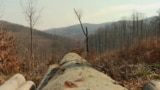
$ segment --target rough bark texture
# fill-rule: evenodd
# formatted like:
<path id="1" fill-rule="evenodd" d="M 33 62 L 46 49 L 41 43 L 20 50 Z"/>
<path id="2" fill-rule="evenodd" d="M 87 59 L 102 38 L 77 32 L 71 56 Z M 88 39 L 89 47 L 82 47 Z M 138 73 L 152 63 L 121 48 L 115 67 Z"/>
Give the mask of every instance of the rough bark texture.
<path id="1" fill-rule="evenodd" d="M 44 80 L 40 83 L 47 83 L 45 87 L 44 85 L 41 89 L 38 90 L 127 90 L 126 88 L 121 86 L 115 81 L 108 76 L 98 71 L 93 68 L 92 67 L 87 61 L 78 55 L 74 53 L 70 53 L 66 55 L 65 55 L 61 61 L 59 66 L 55 67 L 56 66 L 53 66 L 54 70 L 53 68 L 50 72 L 46 72 L 48 73 L 47 77 L 44 77 L 49 80 Z M 51 78 L 46 78 L 48 77 L 53 77 Z M 54 72 L 52 71 L 55 70 Z M 46 81 L 48 82 L 43 82 Z M 56 68 L 58 69 L 55 69 Z M 52 75 L 54 76 L 51 76 Z"/>

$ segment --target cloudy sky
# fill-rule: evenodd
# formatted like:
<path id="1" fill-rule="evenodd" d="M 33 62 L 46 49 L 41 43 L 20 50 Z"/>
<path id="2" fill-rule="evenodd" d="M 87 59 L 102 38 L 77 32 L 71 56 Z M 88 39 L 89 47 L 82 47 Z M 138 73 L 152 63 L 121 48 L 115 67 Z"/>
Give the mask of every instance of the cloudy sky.
<path id="1" fill-rule="evenodd" d="M 38 8 L 36 9 L 42 10 L 40 16 L 39 20 L 35 27 L 36 28 L 42 30 L 53 28 L 63 27 L 71 25 L 78 24 L 78 21 L 73 11 L 74 7 L 75 8 L 81 11 L 82 15 L 82 22 L 87 23 L 100 23 L 116 21 L 122 19 L 122 17 L 126 17 L 129 19 L 132 13 L 136 11 L 144 14 L 145 17 L 149 17 L 157 15 L 157 10 L 160 9 L 160 0 L 39 0 L 36 7 Z M 2 20 L 6 20 L 13 23 L 21 24 L 27 26 L 29 26 L 28 25 L 24 16 L 22 8 L 19 2 L 24 0 L 4 0 L 0 3 L 2 3 L 3 11 L 3 15 L 1 18 Z"/>

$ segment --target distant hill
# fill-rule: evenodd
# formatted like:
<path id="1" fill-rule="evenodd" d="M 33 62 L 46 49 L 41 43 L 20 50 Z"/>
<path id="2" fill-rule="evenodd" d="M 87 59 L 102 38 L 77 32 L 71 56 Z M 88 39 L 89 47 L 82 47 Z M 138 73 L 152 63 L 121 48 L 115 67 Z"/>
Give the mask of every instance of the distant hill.
<path id="1" fill-rule="evenodd" d="M 3 30 L 5 30 L 9 31 L 14 35 L 17 37 L 21 37 L 21 39 L 24 37 L 29 38 L 30 36 L 30 32 L 29 27 L 28 27 L 21 25 L 13 23 L 6 21 L 0 21 L 0 25 Z M 42 38 L 46 40 L 50 40 L 59 39 L 63 40 L 64 39 L 70 39 L 63 36 L 55 35 L 51 35 L 53 34 L 48 33 L 38 30 L 34 29 L 33 32 L 33 39 L 37 39 L 37 37 Z"/>
<path id="2" fill-rule="evenodd" d="M 57 28 L 52 28 L 44 31 L 44 32 L 54 35 L 59 35 L 69 37 L 76 39 L 84 39 L 84 36 L 82 30 L 80 26 L 80 24 L 78 24 L 74 25 L 65 27 Z M 97 32 L 99 28 L 103 28 L 105 27 L 112 28 L 110 27 L 114 24 L 118 24 L 122 22 L 124 20 L 119 20 L 121 21 L 112 22 L 108 22 L 97 24 L 86 23 L 82 24 L 86 27 L 87 25 L 88 29 L 89 35 L 96 33 L 96 30 Z M 149 17 L 151 18 L 147 18 L 143 19 L 145 20 L 145 22 L 151 23 L 150 22 L 155 20 L 156 17 Z M 125 22 L 129 23 L 132 21 L 127 21 Z"/>
<path id="3" fill-rule="evenodd" d="M 13 23 L 6 21 L 0 21 L 0 24 L 3 30 L 6 30 L 12 32 L 14 33 L 12 34 L 22 32 L 25 34 L 28 33 L 30 34 L 30 32 L 29 27 L 28 27 L 21 25 Z M 50 38 L 53 36 L 50 34 L 46 33 L 39 30 L 34 29 L 33 31 L 33 35 L 36 35 L 41 36 L 45 38 Z"/>
<path id="4" fill-rule="evenodd" d="M 44 31 L 47 33 L 49 33 L 55 35 L 60 35 L 62 36 L 73 37 L 71 38 L 76 37 L 78 39 L 79 38 L 83 38 L 84 36 L 81 28 L 79 24 L 75 24 L 77 25 L 74 25 L 66 27 L 58 28 L 54 28 L 46 30 Z M 98 28 L 103 27 L 107 24 L 111 24 L 109 23 L 94 24 L 84 23 L 83 25 L 88 28 L 89 35 L 93 34 L 97 29 L 98 31 Z"/>

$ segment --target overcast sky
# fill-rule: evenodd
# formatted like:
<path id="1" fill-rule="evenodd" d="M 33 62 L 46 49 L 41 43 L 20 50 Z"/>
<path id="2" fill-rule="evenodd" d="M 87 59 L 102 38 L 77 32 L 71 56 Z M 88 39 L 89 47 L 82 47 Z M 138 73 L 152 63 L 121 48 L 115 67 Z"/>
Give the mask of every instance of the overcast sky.
<path id="1" fill-rule="evenodd" d="M 39 8 L 37 9 L 42 9 L 41 14 L 41 16 L 35 28 L 42 30 L 53 28 L 63 27 L 71 25 L 78 24 L 78 21 L 73 11 L 74 8 L 81 10 L 82 14 L 82 22 L 87 23 L 99 23 L 110 22 L 119 20 L 123 17 L 125 17 L 129 18 L 133 12 L 137 11 L 143 13 L 145 17 L 149 17 L 157 15 L 157 10 L 160 9 L 160 0 L 39 0 L 37 4 L 39 5 L 35 7 Z M 3 11 L 3 17 L 1 17 L 2 20 L 6 20 L 13 23 L 21 24 L 27 26 L 29 26 L 28 25 L 25 19 L 20 3 L 21 0 L 4 0 L 2 1 Z"/>

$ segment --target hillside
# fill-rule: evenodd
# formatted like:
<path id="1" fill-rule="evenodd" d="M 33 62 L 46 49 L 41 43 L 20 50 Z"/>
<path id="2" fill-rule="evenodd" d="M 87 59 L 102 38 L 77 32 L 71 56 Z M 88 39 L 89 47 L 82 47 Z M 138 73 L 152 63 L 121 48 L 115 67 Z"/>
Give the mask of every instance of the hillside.
<path id="1" fill-rule="evenodd" d="M 13 32 L 13 33 L 20 32 L 30 33 L 29 28 L 25 26 L 13 23 L 5 21 L 2 21 L 1 19 L 0 24 L 2 28 L 2 29 Z M 33 31 L 33 35 L 36 35 L 41 36 L 45 38 L 50 38 L 53 36 L 50 34 L 46 33 L 39 30 L 34 29 Z"/>
<path id="2" fill-rule="evenodd" d="M 89 45 L 91 50 L 96 50 L 98 52 L 104 52 L 113 50 L 122 49 L 134 44 L 134 43 L 138 43 L 149 38 L 156 37 L 158 37 L 160 34 L 159 28 L 158 24 L 156 20 L 157 17 L 153 17 L 142 19 L 137 16 L 134 16 L 139 19 L 137 19 L 131 20 L 133 21 L 126 20 L 122 20 L 115 22 L 112 23 L 108 26 L 103 27 L 98 29 L 95 33 L 89 36 Z"/>
<path id="3" fill-rule="evenodd" d="M 40 56 L 45 55 L 43 56 L 52 55 L 52 52 L 56 52 L 58 49 L 59 53 L 63 52 L 64 53 L 69 50 L 73 48 L 74 48 L 76 41 L 69 38 L 63 37 L 65 36 L 53 35 L 37 30 L 33 30 L 33 39 L 34 53 L 36 54 L 40 54 Z M 15 38 L 16 49 L 17 49 L 21 57 L 24 57 L 24 55 L 29 54 L 30 48 L 30 32 L 29 28 L 24 26 L 13 23 L 12 23 L 5 21 L 0 21 L 1 25 L 3 29 L 9 31 Z"/>

